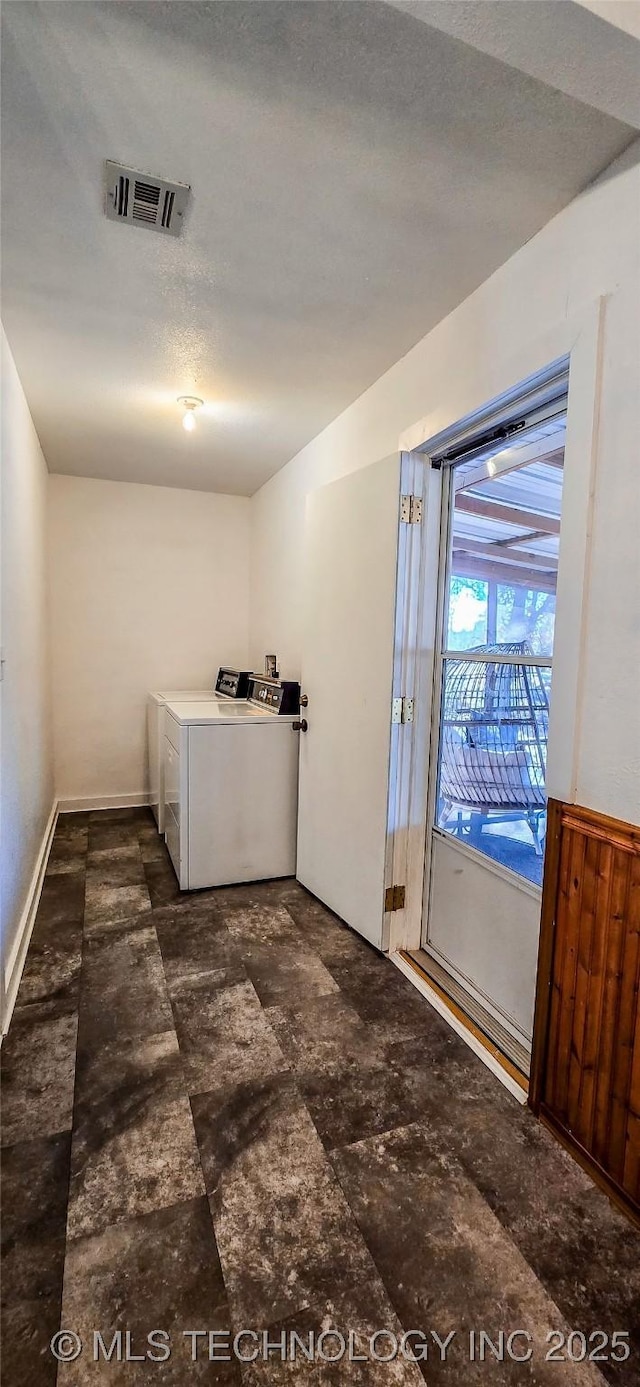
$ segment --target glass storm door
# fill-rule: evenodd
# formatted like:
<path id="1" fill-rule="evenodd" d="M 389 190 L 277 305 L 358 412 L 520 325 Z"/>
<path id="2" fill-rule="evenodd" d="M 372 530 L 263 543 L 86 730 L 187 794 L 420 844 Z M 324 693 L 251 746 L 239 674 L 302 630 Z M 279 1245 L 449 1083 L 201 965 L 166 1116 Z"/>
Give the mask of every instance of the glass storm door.
<path id="1" fill-rule="evenodd" d="M 461 454 L 445 471 L 433 747 L 429 820 L 428 866 L 423 921 L 423 950 L 428 957 L 427 970 L 523 1070 L 528 1067 L 532 1030 L 546 818 L 545 777 L 563 474 L 565 415 L 558 408 L 553 416 L 516 434 L 515 438 Z"/>

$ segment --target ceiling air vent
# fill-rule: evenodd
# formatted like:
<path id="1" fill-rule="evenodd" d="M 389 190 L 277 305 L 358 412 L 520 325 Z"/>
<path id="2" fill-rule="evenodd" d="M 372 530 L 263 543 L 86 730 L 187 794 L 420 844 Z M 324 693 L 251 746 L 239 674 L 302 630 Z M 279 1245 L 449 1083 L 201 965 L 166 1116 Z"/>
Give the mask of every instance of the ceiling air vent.
<path id="1" fill-rule="evenodd" d="M 176 237 L 181 233 L 185 211 L 190 195 L 190 189 L 188 185 L 169 182 L 107 160 L 105 164 L 106 192 L 105 207 L 106 215 L 109 219 L 147 228 Z"/>

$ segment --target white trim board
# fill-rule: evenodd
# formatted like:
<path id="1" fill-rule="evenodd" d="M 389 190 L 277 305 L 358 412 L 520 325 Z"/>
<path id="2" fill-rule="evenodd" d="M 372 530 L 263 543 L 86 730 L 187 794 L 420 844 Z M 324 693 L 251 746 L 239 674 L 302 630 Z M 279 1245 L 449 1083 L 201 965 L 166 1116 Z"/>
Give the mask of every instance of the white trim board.
<path id="1" fill-rule="evenodd" d="M 397 952 L 389 956 L 391 961 L 417 989 L 428 1002 L 443 1018 L 519 1103 L 523 1106 L 527 1104 L 527 1094 L 495 1058 L 463 1024 L 446 1005 L 435 991 Z"/>
<path id="2" fill-rule="evenodd" d="M 150 796 L 148 792 L 141 792 L 120 795 L 102 796 L 92 796 L 81 798 L 60 798 L 57 806 L 59 812 L 77 812 L 115 808 L 149 807 L 150 803 Z"/>
<path id="3" fill-rule="evenodd" d="M 429 467 L 428 458 L 434 439 L 454 435 L 477 411 L 496 410 L 539 376 L 547 377 L 553 366 L 568 360 L 569 375 L 562 526 L 559 564 L 553 687 L 549 726 L 547 792 L 552 797 L 574 803 L 576 794 L 582 708 L 581 674 L 584 662 L 593 501 L 598 445 L 602 347 L 607 299 L 601 295 L 557 323 L 542 336 L 524 343 L 508 361 L 495 362 L 484 384 L 485 402 L 461 389 L 455 408 L 451 402 L 443 413 L 423 419 L 402 434 L 399 445 L 429 470 L 422 487 L 424 503 L 421 572 L 412 575 L 421 590 L 412 635 L 417 658 L 402 693 L 414 698 L 414 721 L 403 729 L 403 759 L 409 763 L 399 782 L 396 798 L 394 881 L 406 886 L 405 907 L 394 920 L 391 949 L 413 949 L 421 946 L 429 816 L 428 790 L 436 615 L 433 596 L 438 574 L 440 529 L 439 474 Z M 408 652 L 396 642 L 396 662 L 405 667 Z M 400 847 L 407 846 L 404 861 L 400 860 Z"/>
<path id="4" fill-rule="evenodd" d="M 16 935 L 7 959 L 4 970 L 4 1003 L 2 1021 L 2 1037 L 8 1031 L 26 959 L 28 949 L 35 922 L 45 874 L 58 816 L 58 802 L 54 801 L 37 857 Z"/>

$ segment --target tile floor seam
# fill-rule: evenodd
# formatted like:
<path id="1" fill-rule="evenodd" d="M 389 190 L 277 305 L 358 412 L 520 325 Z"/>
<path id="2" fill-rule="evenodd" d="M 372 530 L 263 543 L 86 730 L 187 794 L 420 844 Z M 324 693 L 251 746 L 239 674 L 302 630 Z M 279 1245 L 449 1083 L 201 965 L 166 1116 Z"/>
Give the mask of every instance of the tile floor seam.
<path id="1" fill-rule="evenodd" d="M 374 1138 L 369 1137 L 333 1150 L 328 1153 L 338 1181 L 343 1191 L 361 1235 L 368 1249 L 394 1309 L 405 1331 L 408 1333 L 413 1323 L 409 1317 L 404 1324 L 402 1304 L 398 1297 L 396 1278 L 389 1276 L 379 1261 L 365 1225 L 359 1216 L 348 1189 L 344 1184 L 333 1158 L 358 1147 L 365 1147 L 378 1140 L 384 1141 L 385 1136 L 398 1136 L 413 1129 L 428 1136 L 428 1128 L 419 1120 L 404 1127 L 393 1128 L 389 1132 L 376 1134 Z M 542 1287 L 551 1309 L 556 1313 L 558 1321 L 562 1323 L 566 1332 L 570 1332 L 572 1327 L 561 1307 L 554 1300 L 509 1232 L 500 1221 L 481 1191 L 477 1187 L 460 1161 L 460 1172 L 482 1199 L 488 1218 L 496 1224 L 496 1230 L 506 1234 L 523 1267 Z M 597 1368 L 598 1380 L 604 1384 L 606 1380 Z"/>
<path id="2" fill-rule="evenodd" d="M 205 1174 L 202 1163 L 202 1156 L 194 1118 L 191 1097 L 186 1084 L 186 1075 L 185 1078 L 185 1091 L 188 1103 L 198 1157 L 198 1162 L 207 1199 Z M 179 1053 L 182 1061 L 182 1055 L 171 993 L 168 983 L 164 957 L 161 946 L 158 939 L 158 946 L 160 954 L 163 974 L 173 1020 L 174 1032 Z M 218 1257 L 219 1253 L 215 1237 L 215 1231 L 212 1224 L 212 1235 Z"/>

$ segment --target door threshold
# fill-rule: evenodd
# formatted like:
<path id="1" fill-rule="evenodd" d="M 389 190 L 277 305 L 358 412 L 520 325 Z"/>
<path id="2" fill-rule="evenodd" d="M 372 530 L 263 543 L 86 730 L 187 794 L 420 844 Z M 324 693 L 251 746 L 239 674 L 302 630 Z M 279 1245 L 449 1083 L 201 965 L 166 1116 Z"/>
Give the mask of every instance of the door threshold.
<path id="1" fill-rule="evenodd" d="M 486 1005 L 484 1000 L 453 968 L 449 970 L 433 953 L 426 949 L 407 950 L 408 955 L 426 976 L 428 981 L 475 1027 L 506 1061 L 512 1064 L 528 1085 L 531 1061 L 531 1050 L 522 1032 L 518 1033 L 514 1023 L 503 1022 L 490 1005 Z"/>
<path id="2" fill-rule="evenodd" d="M 463 1010 L 428 973 L 412 954 L 403 949 L 390 956 L 391 960 L 438 1012 L 518 1101 L 523 1105 L 527 1103 L 529 1082 L 528 1077 Z"/>

